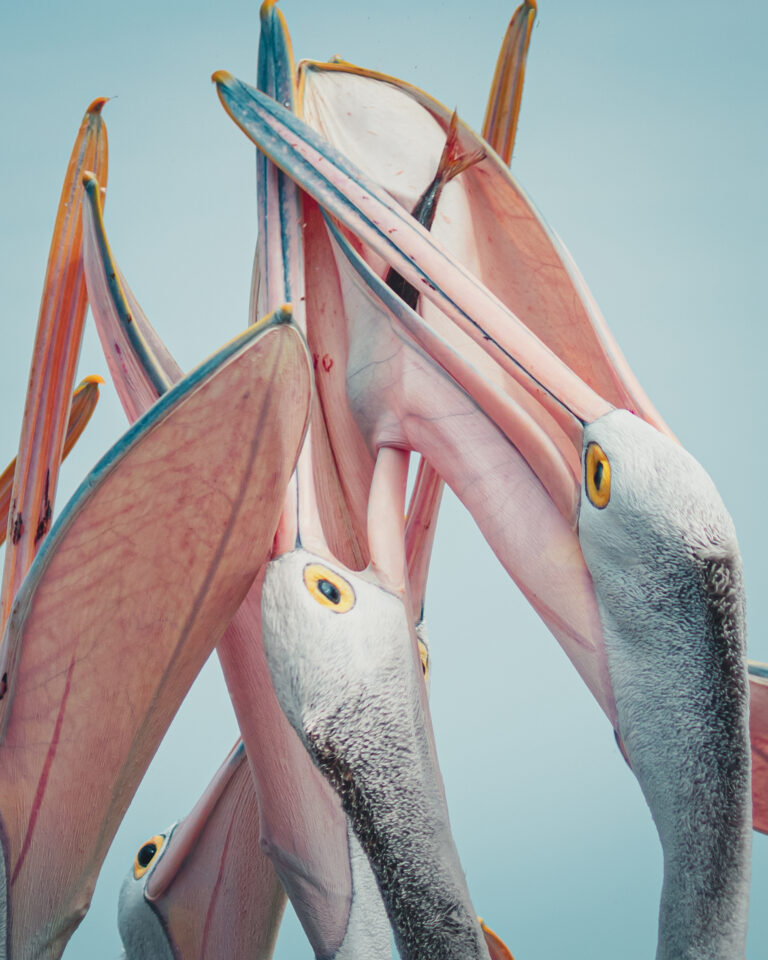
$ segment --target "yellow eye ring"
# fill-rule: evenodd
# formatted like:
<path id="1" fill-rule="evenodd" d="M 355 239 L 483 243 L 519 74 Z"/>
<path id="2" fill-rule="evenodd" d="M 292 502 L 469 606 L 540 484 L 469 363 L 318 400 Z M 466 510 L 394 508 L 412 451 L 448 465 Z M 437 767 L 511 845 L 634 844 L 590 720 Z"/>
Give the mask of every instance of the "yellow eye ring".
<path id="1" fill-rule="evenodd" d="M 600 446 L 596 442 L 592 442 L 588 445 L 585 457 L 585 488 L 590 501 L 595 507 L 601 509 L 605 508 L 610 500 L 611 492 L 611 468 L 609 460 Z"/>
<path id="2" fill-rule="evenodd" d="M 307 590 L 318 603 L 336 613 L 347 613 L 355 604 L 355 594 L 351 585 L 336 572 L 318 563 L 307 564 L 304 570 L 304 580 Z"/>
<path id="3" fill-rule="evenodd" d="M 135 857 L 133 868 L 134 878 L 137 880 L 141 879 L 151 866 L 165 843 L 165 835 L 160 834 L 152 837 L 141 846 Z"/>

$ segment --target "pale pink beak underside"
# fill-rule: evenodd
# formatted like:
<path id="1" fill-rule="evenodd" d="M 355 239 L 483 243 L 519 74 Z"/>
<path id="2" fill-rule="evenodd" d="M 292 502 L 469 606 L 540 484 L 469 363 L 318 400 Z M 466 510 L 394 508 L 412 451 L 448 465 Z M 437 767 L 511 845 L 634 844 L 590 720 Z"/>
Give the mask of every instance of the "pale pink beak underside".
<path id="1" fill-rule="evenodd" d="M 145 892 L 162 918 L 176 949 L 185 960 L 203 960 L 216 956 L 234 960 L 266 959 L 272 955 L 286 898 L 281 884 L 259 842 L 259 813 L 250 769 L 241 743 L 230 754 L 193 810 L 176 826 L 166 851 L 151 872 Z"/>
<path id="2" fill-rule="evenodd" d="M 242 335 L 224 350 L 214 377 L 208 363 L 167 395 L 148 416 L 149 427 L 138 426 L 100 469 L 98 480 L 83 487 L 21 590 L 4 639 L 3 671 L 9 684 L 0 706 L 2 726 L 0 804 L 8 845 L 11 885 L 13 954 L 44 926 L 70 922 L 88 902 L 98 869 L 136 787 L 185 693 L 267 558 L 284 491 L 305 429 L 310 388 L 306 345 L 293 327 L 283 324 Z"/>

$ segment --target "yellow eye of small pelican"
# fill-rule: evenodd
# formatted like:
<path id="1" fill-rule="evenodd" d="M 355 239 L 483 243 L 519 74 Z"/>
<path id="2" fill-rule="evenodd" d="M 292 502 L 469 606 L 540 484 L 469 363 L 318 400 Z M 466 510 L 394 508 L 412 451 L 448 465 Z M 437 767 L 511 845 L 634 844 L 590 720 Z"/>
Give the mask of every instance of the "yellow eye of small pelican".
<path id="1" fill-rule="evenodd" d="M 155 835 L 142 845 L 135 857 L 133 869 L 135 880 L 142 878 L 154 861 L 164 844 L 166 839 L 164 835 Z"/>
<path id="2" fill-rule="evenodd" d="M 611 469 L 609 460 L 600 446 L 593 442 L 588 445 L 585 458 L 585 484 L 588 497 L 594 506 L 601 509 L 607 506 L 611 493 Z"/>
<path id="3" fill-rule="evenodd" d="M 337 613 L 344 613 L 350 610 L 355 602 L 355 595 L 352 586 L 338 574 L 321 564 L 314 563 L 306 566 L 304 570 L 304 581 L 307 588 L 314 599 L 323 606 L 327 607 Z"/>

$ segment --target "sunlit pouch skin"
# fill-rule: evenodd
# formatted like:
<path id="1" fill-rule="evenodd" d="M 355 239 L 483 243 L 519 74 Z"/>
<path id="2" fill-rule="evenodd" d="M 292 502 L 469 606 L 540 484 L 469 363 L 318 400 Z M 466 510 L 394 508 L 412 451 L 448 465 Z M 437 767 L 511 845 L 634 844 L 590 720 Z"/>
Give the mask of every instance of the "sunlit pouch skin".
<path id="1" fill-rule="evenodd" d="M 101 459 L 63 511 L 18 594 L 3 640 L 1 668 L 5 689 L 0 705 L 0 812 L 6 880 L 7 953 L 15 959 L 58 956 L 86 911 L 101 862 L 142 776 L 178 706 L 268 555 L 285 488 L 302 439 L 308 414 L 309 366 L 304 340 L 292 325 L 275 321 L 242 334 L 177 384 Z"/>

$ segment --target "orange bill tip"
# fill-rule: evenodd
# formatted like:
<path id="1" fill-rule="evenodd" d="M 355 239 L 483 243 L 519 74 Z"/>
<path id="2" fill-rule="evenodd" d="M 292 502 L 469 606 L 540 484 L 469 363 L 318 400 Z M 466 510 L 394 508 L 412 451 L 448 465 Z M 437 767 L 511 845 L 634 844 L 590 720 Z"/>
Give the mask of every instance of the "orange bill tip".
<path id="1" fill-rule="evenodd" d="M 100 114 L 105 104 L 109 101 L 110 97 L 101 97 L 93 100 L 87 109 L 86 114 L 96 115 Z"/>
<path id="2" fill-rule="evenodd" d="M 278 0 L 264 0 L 260 8 L 260 19 L 264 20 L 269 16 L 273 9 L 277 5 Z"/>
<path id="3" fill-rule="evenodd" d="M 229 71 L 223 70 L 217 70 L 211 75 L 211 79 L 215 84 L 229 85 L 234 81 L 234 77 Z"/>
<path id="4" fill-rule="evenodd" d="M 513 956 L 499 936 L 486 925 L 482 918 L 478 917 L 479 922 L 486 941 L 491 960 L 514 960 Z"/>
<path id="5" fill-rule="evenodd" d="M 87 384 L 98 384 L 103 385 L 106 381 L 99 375 L 87 375 L 83 380 L 80 386 Z"/>

